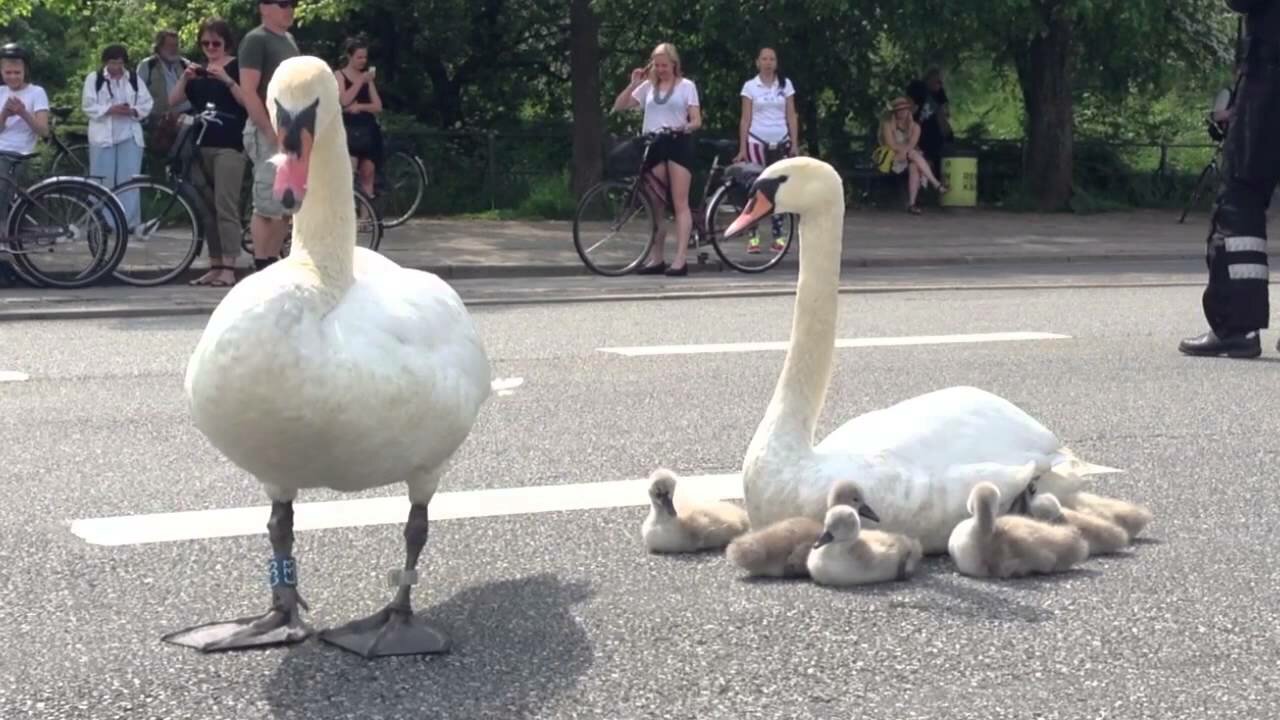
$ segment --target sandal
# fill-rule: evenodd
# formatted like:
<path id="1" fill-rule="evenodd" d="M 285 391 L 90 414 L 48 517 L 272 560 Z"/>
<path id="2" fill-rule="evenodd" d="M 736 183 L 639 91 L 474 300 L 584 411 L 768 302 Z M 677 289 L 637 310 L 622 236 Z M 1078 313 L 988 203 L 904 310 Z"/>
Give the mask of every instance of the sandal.
<path id="1" fill-rule="evenodd" d="M 235 284 L 234 280 L 230 282 L 226 281 L 215 275 L 225 271 L 230 271 L 234 275 L 235 268 L 231 266 L 219 265 L 212 265 L 211 263 L 209 272 L 197 279 L 190 281 L 189 285 L 194 286 L 223 287 L 230 287 Z"/>

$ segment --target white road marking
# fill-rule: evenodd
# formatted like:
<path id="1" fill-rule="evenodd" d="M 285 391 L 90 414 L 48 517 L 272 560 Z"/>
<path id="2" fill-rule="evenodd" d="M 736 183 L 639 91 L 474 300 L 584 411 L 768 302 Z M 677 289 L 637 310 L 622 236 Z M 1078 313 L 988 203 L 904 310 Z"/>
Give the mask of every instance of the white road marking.
<path id="1" fill-rule="evenodd" d="M 979 343 L 1071 339 L 1068 335 L 1040 332 L 1017 331 L 1007 332 L 921 336 L 846 338 L 836 339 L 835 348 L 879 347 L 925 345 Z M 757 342 L 615 347 L 596 348 L 598 351 L 633 357 L 638 356 L 757 352 L 762 351 L 786 351 L 790 345 L 789 341 Z"/>
<path id="2" fill-rule="evenodd" d="M 591 483 L 521 487 L 438 493 L 430 502 L 430 520 L 470 518 L 649 505 L 646 479 Z M 197 539 L 265 534 L 270 505 L 248 507 L 72 520 L 70 531 L 92 545 L 132 545 Z M 294 504 L 294 531 L 404 523 L 410 507 L 406 495 Z M 741 475 L 733 474 L 679 476 L 678 494 L 685 497 L 732 499 L 742 498 Z"/>
<path id="3" fill-rule="evenodd" d="M 29 380 L 30 376 L 25 373 L 17 371 L 0 370 L 0 383 L 11 382 L 21 382 Z"/>
<path id="4" fill-rule="evenodd" d="M 492 381 L 491 388 L 498 396 L 508 396 L 514 394 L 516 388 L 520 387 L 524 382 L 523 377 L 512 377 L 510 378 L 499 378 Z"/>

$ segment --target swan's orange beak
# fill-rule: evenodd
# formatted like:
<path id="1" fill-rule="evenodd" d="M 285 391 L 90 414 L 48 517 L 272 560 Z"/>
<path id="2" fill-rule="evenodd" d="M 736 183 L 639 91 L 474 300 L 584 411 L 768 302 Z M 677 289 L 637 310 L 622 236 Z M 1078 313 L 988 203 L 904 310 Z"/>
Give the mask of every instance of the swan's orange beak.
<path id="1" fill-rule="evenodd" d="M 773 204 L 762 190 L 757 190 L 742 212 L 725 231 L 725 236 L 730 237 L 753 225 L 770 214 L 773 209 Z"/>
<path id="2" fill-rule="evenodd" d="M 285 210 L 292 212 L 299 209 L 306 194 L 309 163 L 314 143 L 316 112 L 318 100 L 297 114 L 290 113 L 277 102 L 277 139 L 281 152 L 270 160 L 277 168 L 272 190 L 274 198 L 281 203 Z"/>

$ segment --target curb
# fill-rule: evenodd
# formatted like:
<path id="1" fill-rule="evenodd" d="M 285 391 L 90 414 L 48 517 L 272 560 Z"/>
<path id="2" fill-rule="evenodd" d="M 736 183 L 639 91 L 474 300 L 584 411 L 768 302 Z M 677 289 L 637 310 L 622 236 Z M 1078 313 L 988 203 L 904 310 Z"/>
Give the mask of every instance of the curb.
<path id="1" fill-rule="evenodd" d="M 573 304 L 616 302 L 664 301 L 699 299 L 793 296 L 796 291 L 791 287 L 779 288 L 756 288 L 678 291 L 670 292 L 599 293 L 501 298 L 463 298 L 467 307 Z M 198 316 L 209 316 L 217 306 L 218 301 L 200 304 L 140 306 L 136 305 L 99 305 L 62 308 L 55 307 L 0 310 L 0 322 L 146 318 Z M 1104 283 L 1032 283 L 872 286 L 843 286 L 838 290 L 841 295 L 929 292 L 1144 288 L 1202 287 L 1204 282 L 1198 280 Z"/>
<path id="2" fill-rule="evenodd" d="M 1038 254 L 978 255 L 854 257 L 842 258 L 841 269 L 973 265 L 1042 264 L 1065 263 L 1203 260 L 1203 251 L 1154 253 Z M 490 279 L 595 276 L 592 272 L 581 264 L 526 264 L 469 264 L 411 265 L 407 267 L 433 273 L 444 279 Z M 716 259 L 701 265 L 689 265 L 690 273 L 733 272 Z M 184 284 L 204 274 L 206 268 L 191 269 L 175 280 L 172 284 Z M 773 269 L 798 270 L 798 261 L 788 257 L 769 271 L 759 274 L 766 277 Z M 245 268 L 237 272 L 238 278 L 249 274 Z M 125 285 L 113 279 L 107 285 Z"/>

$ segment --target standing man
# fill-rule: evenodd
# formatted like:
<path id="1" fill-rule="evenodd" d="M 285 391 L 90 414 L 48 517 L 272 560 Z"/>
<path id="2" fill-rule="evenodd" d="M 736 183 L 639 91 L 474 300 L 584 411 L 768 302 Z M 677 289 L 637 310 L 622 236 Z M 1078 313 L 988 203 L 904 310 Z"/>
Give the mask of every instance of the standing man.
<path id="1" fill-rule="evenodd" d="M 1246 14 L 1241 74 L 1224 150 L 1226 173 L 1211 222 L 1206 259 L 1209 271 L 1208 284 L 1203 296 L 1203 307 L 1210 331 L 1182 341 L 1178 349 L 1187 355 L 1251 358 L 1261 355 L 1260 329 L 1269 327 L 1268 262 L 1266 247 L 1266 212 L 1280 176 L 1280 52 L 1280 0 L 1226 0 L 1230 9 Z"/>
<path id="2" fill-rule="evenodd" d="M 153 47 L 153 53 L 138 64 L 136 74 L 140 81 L 145 84 L 153 100 L 153 108 L 148 117 L 142 120 L 147 148 L 153 154 L 165 155 L 170 151 L 179 131 L 179 119 L 181 115 L 190 111 L 191 105 L 186 101 L 170 107 L 168 97 L 187 66 L 191 61 L 180 55 L 179 36 L 175 31 L 166 29 L 157 33 Z"/>
<path id="3" fill-rule="evenodd" d="M 243 137 L 245 152 L 253 167 L 253 213 L 251 228 L 255 269 L 262 270 L 279 259 L 286 230 L 285 210 L 274 198 L 272 191 L 276 169 L 268 161 L 278 150 L 276 137 L 265 102 L 268 86 L 278 66 L 286 59 L 300 55 L 298 47 L 288 31 L 293 22 L 295 0 L 258 0 L 262 23 L 243 38 L 238 50 L 240 85 L 245 92 L 245 107 L 249 120 L 245 126 Z"/>

